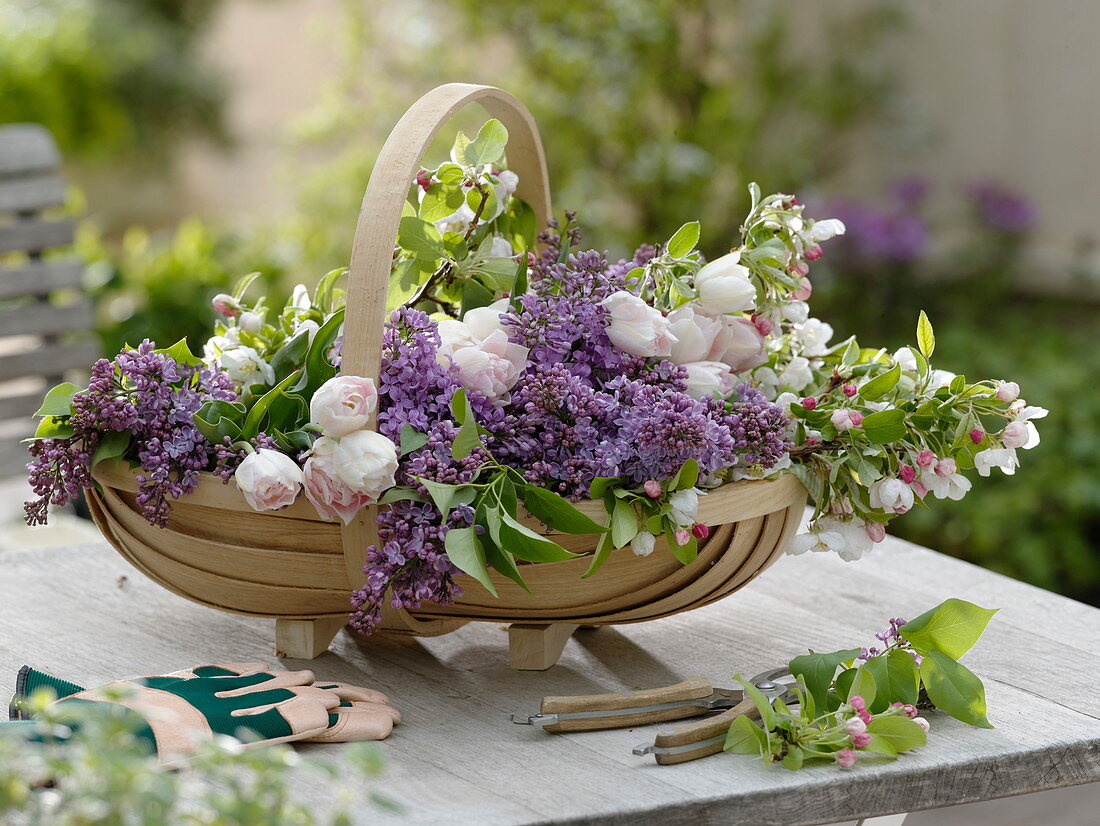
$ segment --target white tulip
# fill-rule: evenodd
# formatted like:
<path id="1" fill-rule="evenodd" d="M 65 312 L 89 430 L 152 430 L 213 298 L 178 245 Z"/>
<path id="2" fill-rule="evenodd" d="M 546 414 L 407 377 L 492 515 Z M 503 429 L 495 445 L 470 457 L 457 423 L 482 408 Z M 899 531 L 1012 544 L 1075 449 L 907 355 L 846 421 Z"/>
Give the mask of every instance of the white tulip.
<path id="1" fill-rule="evenodd" d="M 650 306 L 638 297 L 626 291 L 618 291 L 600 302 L 609 312 L 607 334 L 613 344 L 629 354 L 646 357 L 669 356 L 678 338 L 671 333 L 669 321 L 656 309 Z"/>
<path id="2" fill-rule="evenodd" d="M 723 320 L 700 312 L 697 304 L 693 302 L 684 305 L 670 313 L 667 318 L 671 334 L 678 340 L 671 347 L 670 359 L 677 364 L 686 364 L 692 362 L 718 360 L 725 351 L 732 337 L 730 328 Z"/>
<path id="3" fill-rule="evenodd" d="M 737 381 L 731 372 L 729 366 L 723 362 L 705 361 L 700 361 L 683 365 L 687 371 L 686 386 L 686 392 L 694 398 L 699 399 L 708 398 L 717 395 L 723 398 L 727 397 L 734 391 Z"/>
<path id="4" fill-rule="evenodd" d="M 391 440 L 374 430 L 360 430 L 336 440 L 323 436 L 315 442 L 313 452 L 326 455 L 331 454 L 333 471 L 352 491 L 367 496 L 371 502 L 376 502 L 383 492 L 394 485 L 398 464 L 397 448 Z"/>
<path id="5" fill-rule="evenodd" d="M 721 257 L 703 266 L 696 275 L 694 281 L 697 292 L 699 305 L 708 312 L 716 314 L 735 313 L 751 310 L 755 307 L 756 290 L 750 278 L 749 270 L 738 263 L 740 254 L 735 252 Z"/>
<path id="6" fill-rule="evenodd" d="M 276 450 L 261 448 L 245 457 L 235 471 L 234 478 L 237 486 L 250 506 L 257 511 L 274 510 L 287 506 L 294 501 L 302 487 L 303 477 L 302 470 L 292 458 Z"/>
<path id="7" fill-rule="evenodd" d="M 462 320 L 475 340 L 481 341 L 487 338 L 495 331 L 500 330 L 507 332 L 501 322 L 501 316 L 510 310 L 510 302 L 509 298 L 503 298 L 487 306 L 473 309 L 466 312 Z"/>

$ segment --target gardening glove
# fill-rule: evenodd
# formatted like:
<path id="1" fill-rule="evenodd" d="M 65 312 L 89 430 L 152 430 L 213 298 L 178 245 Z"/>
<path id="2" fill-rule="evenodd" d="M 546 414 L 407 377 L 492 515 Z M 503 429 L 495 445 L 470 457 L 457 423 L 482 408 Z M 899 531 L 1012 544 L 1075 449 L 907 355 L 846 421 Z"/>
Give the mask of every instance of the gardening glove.
<path id="1" fill-rule="evenodd" d="M 381 740 L 388 736 L 393 725 L 401 721 L 401 714 L 389 705 L 385 695 L 377 691 L 341 683 L 315 681 L 311 671 L 290 672 L 278 669 L 269 669 L 266 664 L 254 662 L 201 666 L 161 676 L 168 678 L 207 678 L 250 677 L 260 680 L 255 688 L 272 688 L 282 686 L 289 681 L 306 687 L 305 679 L 311 680 L 308 686 L 323 692 L 328 715 L 328 723 L 325 730 L 300 738 L 301 742 L 347 742 L 363 740 Z M 84 691 L 83 687 L 25 666 L 20 672 L 17 687 L 17 696 L 27 696 L 35 690 L 45 686 L 53 689 L 57 696 L 65 697 Z M 12 719 L 23 719 L 23 715 L 12 705 Z"/>

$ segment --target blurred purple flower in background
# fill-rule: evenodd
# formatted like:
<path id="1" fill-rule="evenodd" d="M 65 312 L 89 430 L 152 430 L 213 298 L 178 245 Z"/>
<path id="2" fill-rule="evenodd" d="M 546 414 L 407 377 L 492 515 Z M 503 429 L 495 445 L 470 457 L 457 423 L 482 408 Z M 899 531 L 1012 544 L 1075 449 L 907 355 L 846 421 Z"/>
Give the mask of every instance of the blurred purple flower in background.
<path id="1" fill-rule="evenodd" d="M 926 180 L 914 177 L 901 180 L 892 186 L 886 203 L 878 204 L 845 200 L 832 201 L 822 206 L 822 213 L 842 220 L 847 228 L 845 236 L 837 240 L 837 244 L 848 258 L 867 259 L 897 263 L 911 263 L 923 257 L 927 251 L 929 235 L 928 225 L 917 211 L 927 195 L 929 186 Z"/>
<path id="2" fill-rule="evenodd" d="M 1027 232 L 1034 227 L 1037 215 L 1035 207 L 1026 197 L 992 181 L 985 180 L 972 182 L 966 186 L 965 191 L 974 208 L 978 218 L 989 228 L 1003 233 L 1014 234 Z"/>

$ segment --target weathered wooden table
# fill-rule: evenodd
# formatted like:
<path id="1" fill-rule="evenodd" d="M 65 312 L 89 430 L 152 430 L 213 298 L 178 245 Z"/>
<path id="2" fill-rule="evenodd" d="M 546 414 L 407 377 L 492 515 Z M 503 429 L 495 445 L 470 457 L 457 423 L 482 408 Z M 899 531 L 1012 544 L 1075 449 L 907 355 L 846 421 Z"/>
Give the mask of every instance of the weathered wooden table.
<path id="1" fill-rule="evenodd" d="M 385 791 L 405 805 L 401 816 L 363 808 L 362 822 L 517 824 L 523 823 L 818 824 L 932 808 L 1090 782 L 1100 778 L 1100 611 L 905 543 L 890 540 L 855 565 L 821 553 L 782 560 L 758 580 L 728 600 L 697 611 L 639 625 L 582 631 L 569 643 L 559 664 L 546 672 L 516 672 L 507 668 L 507 637 L 502 627 L 477 623 L 440 638 L 373 641 L 366 646 L 342 634 L 331 651 L 309 664 L 286 659 L 286 667 L 311 667 L 320 676 L 380 688 L 402 711 L 406 720 L 381 747 L 389 763 Z M 540 697 L 656 686 L 699 675 L 726 686 L 735 671 L 752 674 L 785 661 L 808 646 L 823 651 L 867 643 L 890 616 L 914 616 L 952 595 L 1002 610 L 965 662 L 985 680 L 993 730 L 976 730 L 934 713 L 928 747 L 891 762 L 844 770 L 831 765 L 791 772 L 746 757 L 721 754 L 688 764 L 661 767 L 630 752 L 658 728 L 555 735 L 509 722 L 510 712 L 537 709 Z M 142 578 L 103 543 L 62 549 L 0 553 L 0 692 L 10 696 L 17 668 L 25 662 L 89 685 L 124 676 L 162 673 L 196 663 L 269 659 L 273 644 L 271 623 L 221 613 L 190 604 Z M 323 802 L 331 790 L 302 783 L 301 793 Z M 312 746 L 309 751 L 339 759 L 342 746 Z"/>

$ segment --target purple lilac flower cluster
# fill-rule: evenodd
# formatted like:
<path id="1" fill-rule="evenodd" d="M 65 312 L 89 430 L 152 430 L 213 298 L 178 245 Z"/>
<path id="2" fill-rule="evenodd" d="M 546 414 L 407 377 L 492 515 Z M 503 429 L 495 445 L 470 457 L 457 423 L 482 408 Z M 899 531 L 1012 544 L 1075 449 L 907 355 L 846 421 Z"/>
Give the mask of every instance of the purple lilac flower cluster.
<path id="1" fill-rule="evenodd" d="M 874 635 L 885 647 L 881 649 L 874 646 L 862 648 L 857 659 L 865 661 L 878 656 L 884 655 L 887 651 L 896 649 L 907 651 L 919 665 L 922 658 L 900 634 L 900 628 L 906 624 L 906 619 L 900 618 L 890 618 L 888 628 Z"/>
<path id="2" fill-rule="evenodd" d="M 31 484 L 38 498 L 25 504 L 28 524 L 44 523 L 48 504 L 62 505 L 91 484 L 90 467 L 95 448 L 107 432 L 130 433 L 133 439 L 129 452 L 137 458 L 143 472 L 136 476 L 139 487 L 136 501 L 146 519 L 152 524 L 165 526 L 172 501 L 194 489 L 200 471 L 210 466 L 215 450 L 195 426 L 193 415 L 206 400 L 233 401 L 236 397 L 231 380 L 224 372 L 179 363 L 167 354 L 154 351 L 155 345 L 146 339 L 138 348 L 121 352 L 114 360 L 100 359 L 94 366 L 88 388 L 74 395 L 69 423 L 74 435 L 61 439 L 44 439 L 31 444 L 32 461 L 27 466 Z"/>
<path id="3" fill-rule="evenodd" d="M 529 349 L 528 363 L 505 403 L 495 405 L 472 391 L 467 393 L 478 423 L 488 432 L 484 445 L 457 461 L 450 450 L 457 431 L 450 408 L 451 398 L 461 385 L 456 367 L 441 357 L 437 324 L 421 311 L 405 308 L 395 311 L 385 329 L 379 388 L 379 430 L 397 443 L 406 425 L 427 436 L 427 443 L 402 457 L 396 483 L 426 492 L 420 480 L 462 485 L 474 480 L 488 457 L 522 472 L 528 481 L 575 500 L 586 496 L 595 477 L 623 477 L 631 484 L 672 477 L 688 459 L 695 459 L 707 474 L 737 464 L 773 465 L 787 451 L 785 415 L 745 384 L 734 401 L 697 400 L 686 394 L 686 369 L 669 361 L 631 356 L 614 347 L 607 335 L 608 315 L 601 302 L 616 291 L 627 289 L 626 274 L 653 256 L 653 247 L 642 248 L 630 259 L 611 265 L 596 251 L 579 252 L 559 262 L 562 238 L 552 229 L 543 239 L 549 246 L 532 268 L 530 288 L 501 319 L 511 341 Z M 425 600 L 447 605 L 460 593 L 453 577 L 458 573 L 445 554 L 444 538 L 449 527 L 468 527 L 474 520 L 466 505 L 453 510 L 445 527 L 433 503 L 402 500 L 383 508 L 378 517 L 380 543 L 366 549 L 366 585 L 353 594 L 352 624 L 366 632 L 376 627 L 387 593 L 394 608 L 416 608 Z M 575 230 L 564 230 L 575 243 Z"/>
<path id="4" fill-rule="evenodd" d="M 967 186 L 967 194 L 979 218 L 984 223 L 993 230 L 1007 234 L 1022 234 L 1032 229 L 1036 221 L 1036 211 L 1034 205 L 1023 196 L 991 181 L 976 181 Z"/>
<path id="5" fill-rule="evenodd" d="M 476 450 L 462 460 L 455 460 L 450 451 L 457 429 L 451 418 L 450 401 L 460 384 L 454 367 L 441 364 L 438 357 L 440 340 L 436 324 L 422 311 L 404 308 L 395 311 L 385 329 L 379 388 L 380 400 L 379 426 L 382 433 L 397 442 L 406 423 L 429 437 L 426 444 L 403 457 L 396 480 L 399 485 L 412 485 L 425 493 L 419 479 L 455 484 L 471 481 L 485 457 L 484 451 Z M 448 605 L 462 592 L 453 580 L 458 571 L 446 556 L 443 541 L 448 528 L 440 525 L 441 513 L 431 504 L 404 500 L 382 508 L 377 519 L 380 544 L 367 547 L 364 572 L 368 578 L 363 588 L 352 593 L 351 625 L 368 633 L 378 624 L 387 589 L 394 608 L 417 608 L 424 600 Z M 469 398 L 479 420 L 488 423 L 502 419 L 504 413 L 473 393 Z M 473 513 L 460 507 L 452 511 L 448 527 L 465 527 L 473 522 Z"/>
<path id="6" fill-rule="evenodd" d="M 214 452 L 215 464 L 212 472 L 221 478 L 224 484 L 228 484 L 232 479 L 238 467 L 248 454 L 247 450 L 235 446 L 233 441 L 230 437 L 226 436 L 221 444 L 214 445 Z M 249 442 L 256 450 L 263 449 L 280 450 L 279 446 L 274 439 L 261 431 Z"/>

